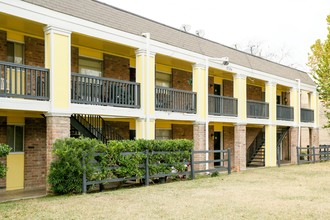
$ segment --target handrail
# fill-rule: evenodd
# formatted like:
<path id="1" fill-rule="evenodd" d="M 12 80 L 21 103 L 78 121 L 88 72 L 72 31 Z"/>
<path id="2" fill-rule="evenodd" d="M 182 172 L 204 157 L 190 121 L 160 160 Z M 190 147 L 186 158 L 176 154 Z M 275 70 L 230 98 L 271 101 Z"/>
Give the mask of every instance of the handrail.
<path id="1" fill-rule="evenodd" d="M 246 106 L 247 104 L 247 117 L 252 118 L 268 119 L 269 117 L 269 103 L 265 102 L 250 100 L 248 100 Z"/>
<path id="2" fill-rule="evenodd" d="M 77 73 L 71 73 L 71 101 L 74 103 L 84 104 L 105 105 L 115 106 L 119 107 L 138 108 L 140 107 L 140 85 L 139 83 L 102 77 L 91 76 Z"/>
<path id="3" fill-rule="evenodd" d="M 26 65 L 18 64 L 7 62 L 0 61 L 0 97 L 6 97 L 19 98 L 41 100 L 49 100 L 49 89 L 50 79 L 49 70 L 45 68 Z"/>
<path id="4" fill-rule="evenodd" d="M 236 117 L 238 109 L 237 108 L 237 98 L 229 97 L 225 96 L 221 96 L 217 95 L 209 94 L 209 104 L 208 102 L 209 109 L 209 114 L 215 115 L 232 116 Z"/>
<path id="5" fill-rule="evenodd" d="M 188 91 L 170 88 L 156 86 L 155 89 L 155 106 L 156 110 L 166 111 L 179 112 L 192 113 L 196 113 L 196 99 L 197 93 L 195 92 Z"/>

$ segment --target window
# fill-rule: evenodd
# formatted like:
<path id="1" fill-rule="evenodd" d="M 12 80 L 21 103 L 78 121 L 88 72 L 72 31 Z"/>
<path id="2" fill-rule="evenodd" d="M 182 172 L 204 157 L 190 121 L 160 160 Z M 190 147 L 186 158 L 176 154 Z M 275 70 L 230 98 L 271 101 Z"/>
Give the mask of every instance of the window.
<path id="1" fill-rule="evenodd" d="M 24 128 L 23 126 L 9 125 L 7 127 L 7 140 L 8 144 L 12 149 L 11 153 L 12 152 L 23 152 L 24 148 Z"/>
<path id="2" fill-rule="evenodd" d="M 92 76 L 101 77 L 102 75 L 102 62 L 101 60 L 97 60 L 88 58 L 80 57 L 79 60 L 79 73 Z"/>
<path id="3" fill-rule="evenodd" d="M 7 42 L 7 61 L 10 62 L 18 64 L 23 64 L 23 53 L 24 49 L 23 48 L 23 44 L 18 43 L 14 42 Z"/>
<path id="4" fill-rule="evenodd" d="M 158 72 L 156 72 L 156 86 L 166 87 L 170 88 L 172 86 L 171 81 L 171 74 L 164 73 Z"/>
<path id="5" fill-rule="evenodd" d="M 170 129 L 156 129 L 156 140 L 167 140 L 172 139 L 172 130 Z"/>

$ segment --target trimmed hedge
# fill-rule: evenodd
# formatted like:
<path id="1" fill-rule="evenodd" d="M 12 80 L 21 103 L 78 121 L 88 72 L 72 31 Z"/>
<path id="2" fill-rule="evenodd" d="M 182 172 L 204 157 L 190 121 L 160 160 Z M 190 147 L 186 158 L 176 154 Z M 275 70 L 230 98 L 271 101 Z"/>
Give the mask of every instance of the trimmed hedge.
<path id="1" fill-rule="evenodd" d="M 11 149 L 8 145 L 4 144 L 0 144 L 0 158 L 2 157 L 6 157 L 9 153 L 11 150 Z M 0 179 L 5 177 L 6 175 L 7 168 L 6 167 L 1 161 L 0 164 Z"/>
<path id="2" fill-rule="evenodd" d="M 87 180 L 99 180 L 108 178 L 139 177 L 143 176 L 145 171 L 139 166 L 144 163 L 146 158 L 145 151 L 149 150 L 149 171 L 150 175 L 161 173 L 170 173 L 173 165 L 178 171 L 182 171 L 186 168 L 181 162 L 188 162 L 190 158 L 190 152 L 193 148 L 193 142 L 189 140 L 135 140 L 111 141 L 106 145 L 94 139 L 84 138 L 74 139 L 76 138 L 58 139 L 54 145 L 54 153 L 57 157 L 52 163 L 48 180 L 51 186 L 51 190 L 55 193 L 59 194 L 76 193 L 82 192 L 82 175 L 84 170 L 86 170 Z M 153 151 L 168 152 L 165 154 L 152 154 Z M 121 152 L 132 152 L 135 154 L 127 155 L 122 155 Z M 83 155 L 85 159 L 86 168 L 82 166 Z M 93 163 L 93 159 L 97 161 L 97 166 Z M 95 158 L 94 153 L 101 153 Z M 109 169 L 109 167 L 118 167 L 115 169 Z"/>

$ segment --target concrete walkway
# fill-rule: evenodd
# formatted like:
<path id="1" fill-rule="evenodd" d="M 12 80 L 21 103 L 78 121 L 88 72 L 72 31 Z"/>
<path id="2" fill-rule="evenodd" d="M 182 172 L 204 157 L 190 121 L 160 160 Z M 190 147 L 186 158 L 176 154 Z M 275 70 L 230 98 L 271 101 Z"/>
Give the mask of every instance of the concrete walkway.
<path id="1" fill-rule="evenodd" d="M 46 189 L 44 188 L 40 188 L 42 189 L 30 190 L 22 190 L 4 191 L 0 191 L 0 203 L 9 201 L 13 201 L 17 200 L 33 198 L 42 197 L 46 195 Z"/>

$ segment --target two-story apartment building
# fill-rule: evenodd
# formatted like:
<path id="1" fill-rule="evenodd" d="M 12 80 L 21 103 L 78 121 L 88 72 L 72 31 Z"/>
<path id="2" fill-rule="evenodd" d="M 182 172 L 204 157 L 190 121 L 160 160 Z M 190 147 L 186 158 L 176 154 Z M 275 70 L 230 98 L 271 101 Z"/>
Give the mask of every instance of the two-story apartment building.
<path id="1" fill-rule="evenodd" d="M 10 155 L 2 159 L 8 166 L 7 178 L 0 180 L 0 189 L 8 190 L 41 188 L 46 187 L 46 179 L 52 158 L 52 145 L 57 138 L 83 135 L 105 141 L 112 139 L 169 139 L 186 138 L 194 140 L 195 149 L 232 149 L 233 166 L 237 171 L 245 170 L 247 166 L 276 166 L 277 162 L 286 161 L 296 164 L 296 149 L 300 127 L 309 128 L 311 145 L 318 145 L 318 97 L 315 84 L 306 73 L 243 52 L 93 0 L 75 0 L 69 1 L 51 0 L 0 0 L 0 143 L 8 143 L 12 148 Z M 304 90 L 309 97 L 308 108 L 301 108 L 299 94 Z M 211 153 L 206 157 L 218 159 L 223 156 Z M 219 161 L 204 166 L 220 166 Z"/>

